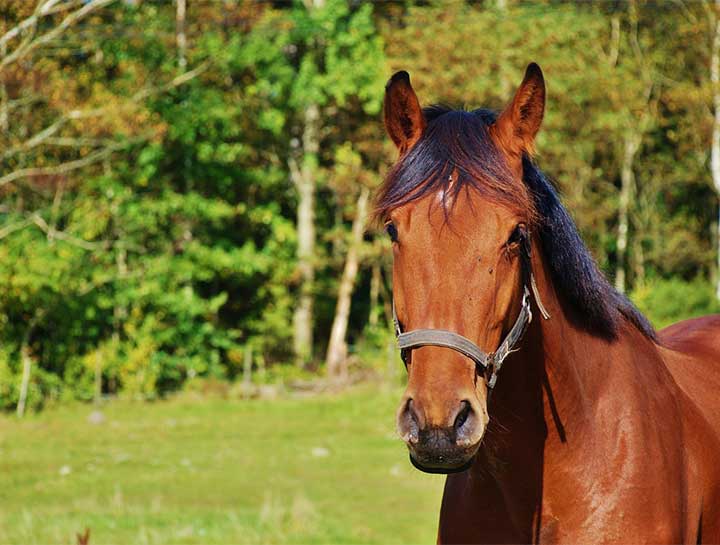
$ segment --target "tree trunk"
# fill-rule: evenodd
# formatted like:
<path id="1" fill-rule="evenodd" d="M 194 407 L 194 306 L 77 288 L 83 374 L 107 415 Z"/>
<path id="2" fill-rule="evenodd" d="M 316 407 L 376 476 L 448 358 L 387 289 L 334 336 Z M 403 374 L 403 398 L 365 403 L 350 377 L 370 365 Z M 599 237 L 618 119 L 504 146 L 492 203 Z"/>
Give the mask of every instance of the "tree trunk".
<path id="1" fill-rule="evenodd" d="M 102 387 L 103 359 L 102 351 L 99 349 L 97 349 L 95 355 L 94 399 L 94 405 L 99 406 L 102 400 Z"/>
<path id="2" fill-rule="evenodd" d="M 8 98 L 4 74 L 0 73 L 0 131 L 7 133 L 9 129 Z M 3 42 L 0 46 L 0 57 L 6 57 L 6 44 Z"/>
<path id="3" fill-rule="evenodd" d="M 612 15 L 611 22 L 610 51 L 609 50 L 608 60 L 611 67 L 615 68 L 618 60 L 620 47 L 620 15 L 616 13 Z"/>
<path id="4" fill-rule="evenodd" d="M 20 352 L 23 367 L 18 402 L 16 412 L 18 417 L 23 417 L 25 412 L 31 375 L 32 363 L 32 358 L 30 355 L 30 343 L 31 337 L 37 323 L 42 316 L 42 312 L 38 310 L 29 322 L 21 343 Z"/>
<path id="5" fill-rule="evenodd" d="M 373 327 L 377 326 L 379 313 L 378 304 L 380 291 L 381 275 L 380 265 L 376 262 L 372 266 L 370 290 L 370 309 L 368 321 L 370 326 Z"/>
<path id="6" fill-rule="evenodd" d="M 298 246 L 297 250 L 298 268 L 300 276 L 300 285 L 298 301 L 293 320 L 294 338 L 294 348 L 296 364 L 302 368 L 312 359 L 313 333 L 313 323 L 315 256 L 315 220 L 314 207 L 316 184 L 315 176 L 317 168 L 319 145 L 319 108 L 315 103 L 306 108 L 303 132 L 303 160 L 301 169 L 291 167 L 291 172 L 298 194 L 297 225 Z"/>
<path id="7" fill-rule="evenodd" d="M 716 297 L 720 302 L 720 199 L 718 199 L 718 218 L 716 238 L 717 238 L 717 262 L 716 285 Z"/>
<path id="8" fill-rule="evenodd" d="M 252 384 L 252 366 L 253 358 L 251 345 L 247 344 L 245 348 L 243 363 L 243 383 L 242 398 L 248 398 L 251 396 Z"/>
<path id="9" fill-rule="evenodd" d="M 623 294 L 626 288 L 626 270 L 629 222 L 629 208 L 632 191 L 635 181 L 633 166 L 635 156 L 639 146 L 640 135 L 630 130 L 626 134 L 624 141 L 624 147 L 621 171 L 621 187 L 618 214 L 617 253 L 617 259 L 615 281 L 615 288 Z"/>
<path id="10" fill-rule="evenodd" d="M 186 53 L 187 45 L 185 25 L 186 17 L 186 0 L 176 0 L 176 41 L 178 57 L 178 68 L 181 73 L 185 71 L 187 64 Z"/>
<path id="11" fill-rule="evenodd" d="M 636 286 L 645 284 L 645 256 L 642 242 L 642 238 L 636 236 L 634 239 L 634 248 L 633 252 L 634 260 L 634 271 L 635 275 L 634 284 Z"/>
<path id="12" fill-rule="evenodd" d="M 29 387 L 31 372 L 32 360 L 29 354 L 28 348 L 24 340 L 21 349 L 21 358 L 23 367 L 20 390 L 17 407 L 17 417 L 23 417 L 25 410 L 26 403 Z"/>
<path id="13" fill-rule="evenodd" d="M 712 181 L 715 189 L 720 197 L 720 18 L 718 18 L 717 13 L 720 8 L 720 0 L 715 0 L 715 9 L 714 26 L 715 32 L 712 45 L 711 60 L 711 78 L 713 101 L 713 108 L 714 112 L 711 148 L 711 169 Z M 716 292 L 716 297 L 720 301 L 720 200 L 719 203 L 718 216 L 717 259 Z"/>
<path id="14" fill-rule="evenodd" d="M 117 220 L 117 205 L 113 204 L 113 214 L 115 229 L 114 237 L 115 243 L 118 247 L 118 251 L 115 257 L 117 274 L 117 279 L 125 290 L 125 281 L 128 275 L 127 250 L 125 243 L 125 234 Z M 127 306 L 118 302 L 116 297 L 113 309 L 113 331 L 111 336 L 112 346 L 113 350 L 117 350 L 128 314 L 128 310 Z M 107 385 L 108 393 L 116 393 L 117 388 L 116 377 L 110 374 Z"/>
<path id="15" fill-rule="evenodd" d="M 643 139 L 643 135 L 648 131 L 656 112 L 656 106 L 657 100 L 653 101 L 653 95 L 654 83 L 651 65 L 644 54 L 638 38 L 638 7 L 636 2 L 632 0 L 628 6 L 630 27 L 629 38 L 633 54 L 639 63 L 643 81 L 646 85 L 644 95 L 644 105 L 639 119 L 633 112 L 634 107 L 628 111 L 629 118 L 623 139 L 623 147 L 621 165 L 621 188 L 618 212 L 617 255 L 615 286 L 621 293 L 625 292 L 627 285 L 626 277 L 628 260 L 627 255 L 630 219 L 629 214 L 630 205 L 633 193 L 637 189 L 634 168 L 634 161 Z M 612 43 L 609 57 L 609 61 L 613 67 L 617 66 L 620 49 L 620 20 L 617 16 L 612 19 L 611 39 Z"/>
<path id="16" fill-rule="evenodd" d="M 352 227 L 352 235 L 343 272 L 340 283 L 335 315 L 332 326 L 330 339 L 326 356 L 327 373 L 330 378 L 340 378 L 345 379 L 347 375 L 347 350 L 346 335 L 351 305 L 351 298 L 359 266 L 359 254 L 363 239 L 364 226 L 369 196 L 369 189 L 363 187 L 358 198 L 355 216 Z"/>

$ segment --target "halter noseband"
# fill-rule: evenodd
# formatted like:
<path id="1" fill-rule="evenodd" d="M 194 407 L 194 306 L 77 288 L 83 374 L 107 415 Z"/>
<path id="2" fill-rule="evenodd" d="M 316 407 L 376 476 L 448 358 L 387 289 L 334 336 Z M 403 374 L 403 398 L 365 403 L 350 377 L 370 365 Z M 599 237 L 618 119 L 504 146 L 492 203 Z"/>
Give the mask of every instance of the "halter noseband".
<path id="1" fill-rule="evenodd" d="M 498 373 L 508 355 L 513 352 L 532 320 L 532 314 L 530 302 L 531 291 L 542 315 L 546 320 L 550 317 L 543 305 L 540 298 L 532 271 L 528 270 L 524 276 L 529 279 L 530 290 L 525 280 L 520 312 L 513 326 L 498 347 L 494 352 L 486 353 L 473 342 L 467 338 L 457 333 L 441 329 L 419 329 L 403 332 L 395 310 L 394 301 L 392 308 L 395 332 L 402 359 L 407 367 L 409 351 L 415 348 L 425 346 L 438 346 L 453 349 L 474 361 L 476 365 L 476 373 L 485 377 L 489 391 L 495 386 Z M 524 260 L 529 270 L 529 258 Z"/>

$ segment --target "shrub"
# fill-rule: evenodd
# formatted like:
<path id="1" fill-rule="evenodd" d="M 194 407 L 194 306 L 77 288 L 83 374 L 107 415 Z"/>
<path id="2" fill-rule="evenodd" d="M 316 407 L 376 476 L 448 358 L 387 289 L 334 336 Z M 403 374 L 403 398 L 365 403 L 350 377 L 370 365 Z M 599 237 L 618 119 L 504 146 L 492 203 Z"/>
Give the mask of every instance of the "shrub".
<path id="1" fill-rule="evenodd" d="M 716 299 L 714 286 L 704 278 L 697 278 L 689 282 L 678 279 L 656 279 L 637 288 L 631 293 L 631 298 L 641 311 L 645 313 L 656 328 L 660 329 L 678 321 L 708 314 L 720 313 L 720 302 Z"/>

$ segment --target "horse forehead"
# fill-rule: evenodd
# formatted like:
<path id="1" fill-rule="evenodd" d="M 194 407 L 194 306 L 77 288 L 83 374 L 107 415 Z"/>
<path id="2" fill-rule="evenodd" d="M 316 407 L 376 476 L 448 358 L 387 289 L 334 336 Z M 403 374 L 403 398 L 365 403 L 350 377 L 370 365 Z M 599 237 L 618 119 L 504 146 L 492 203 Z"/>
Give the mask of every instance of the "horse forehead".
<path id="1" fill-rule="evenodd" d="M 400 212 L 402 224 L 410 233 L 434 242 L 441 241 L 446 249 L 471 242 L 481 245 L 483 240 L 495 240 L 503 229 L 510 212 L 495 204 L 487 201 L 473 191 L 461 191 L 456 194 L 441 189 L 436 192 L 407 206 Z"/>

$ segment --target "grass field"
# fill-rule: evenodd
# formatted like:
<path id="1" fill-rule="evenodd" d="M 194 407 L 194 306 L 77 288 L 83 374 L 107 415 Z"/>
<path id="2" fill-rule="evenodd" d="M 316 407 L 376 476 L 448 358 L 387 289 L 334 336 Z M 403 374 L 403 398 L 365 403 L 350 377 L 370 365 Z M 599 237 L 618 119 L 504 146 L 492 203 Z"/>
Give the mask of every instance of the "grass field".
<path id="1" fill-rule="evenodd" d="M 102 408 L 103 422 L 91 423 L 92 406 L 80 405 L 53 409 L 20 421 L 10 416 L 0 416 L 0 543 L 24 544 L 75 543 L 74 534 L 88 526 L 91 530 L 90 544 L 200 543 L 434 543 L 443 477 L 425 475 L 411 468 L 404 447 L 394 434 L 393 414 L 400 393 L 373 391 L 367 387 L 344 394 L 304 399 L 244 401 L 178 399 L 155 403 L 112 402 Z"/>

